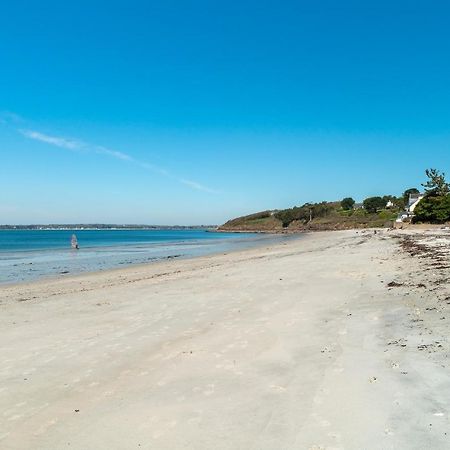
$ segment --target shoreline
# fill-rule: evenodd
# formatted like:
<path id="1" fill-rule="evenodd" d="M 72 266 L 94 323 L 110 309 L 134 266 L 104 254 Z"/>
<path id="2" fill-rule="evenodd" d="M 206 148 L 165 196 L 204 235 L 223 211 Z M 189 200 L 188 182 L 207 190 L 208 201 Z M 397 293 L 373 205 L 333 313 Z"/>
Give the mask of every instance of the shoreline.
<path id="1" fill-rule="evenodd" d="M 228 450 L 239 448 L 257 448 L 261 450 L 339 448 L 352 449 L 371 448 L 446 449 L 450 443 L 447 431 L 450 414 L 450 401 L 442 394 L 450 383 L 447 364 L 450 347 L 450 294 L 447 279 L 450 273 L 445 263 L 450 254 L 450 233 L 402 230 L 357 230 L 305 233 L 302 239 L 239 251 L 79 275 L 68 278 L 0 288 L 2 338 L 0 376 L 0 400 L 5 410 L 0 419 L 0 447 L 15 450 L 32 448 L 50 450 L 66 447 L 82 450 L 118 448 Z"/>
<path id="2" fill-rule="evenodd" d="M 184 256 L 171 256 L 144 263 L 132 263 L 112 268 L 88 271 L 77 273 L 50 275 L 35 279 L 9 283 L 0 283 L 0 308 L 2 291 L 17 290 L 28 290 L 32 292 L 34 288 L 45 287 L 48 285 L 64 285 L 66 280 L 68 285 L 72 285 L 76 283 L 86 284 L 101 279 L 105 279 L 116 278 L 120 281 L 124 277 L 131 276 L 135 278 L 149 276 L 160 276 L 160 269 L 164 271 L 170 270 L 174 266 L 174 270 L 177 271 L 184 266 L 191 267 L 196 267 L 197 265 L 202 266 L 209 263 L 211 259 L 221 259 L 230 255 L 234 255 L 237 257 L 243 257 L 253 251 L 258 253 L 264 246 L 267 251 L 273 247 L 284 246 L 285 242 L 275 242 L 261 242 L 257 245 L 243 248 L 235 248 L 224 251 L 216 251 L 208 254 Z M 292 237 L 294 241 L 308 234 L 304 232 Z M 84 292 L 84 287 L 79 290 Z"/>
<path id="3" fill-rule="evenodd" d="M 184 260 L 228 252 L 244 250 L 272 244 L 270 236 L 259 237 L 256 233 L 244 233 L 250 237 L 237 237 L 221 239 L 166 241 L 147 243 L 134 243 L 88 246 L 78 250 L 69 249 L 61 247 L 12 251 L 5 251 L 2 255 L 9 255 L 9 264 L 4 264 L 4 275 L 9 273 L 10 279 L 16 271 L 16 278 L 23 278 L 0 281 L 0 286 L 9 286 L 43 280 L 52 280 L 85 274 L 118 270 L 130 267 L 158 263 L 174 259 Z M 274 234 L 272 239 L 281 241 L 282 237 Z"/>

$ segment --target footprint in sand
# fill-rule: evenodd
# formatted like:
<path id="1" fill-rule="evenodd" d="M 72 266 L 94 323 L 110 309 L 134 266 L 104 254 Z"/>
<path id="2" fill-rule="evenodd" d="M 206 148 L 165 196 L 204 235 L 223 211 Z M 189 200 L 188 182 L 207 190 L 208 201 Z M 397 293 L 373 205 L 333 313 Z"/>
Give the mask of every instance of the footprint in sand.
<path id="1" fill-rule="evenodd" d="M 270 388 L 278 392 L 285 392 L 287 389 L 285 387 L 278 385 L 270 385 Z"/>
<path id="2" fill-rule="evenodd" d="M 203 394 L 207 396 L 214 394 L 215 390 L 215 385 L 213 384 L 208 384 L 207 387 L 207 389 L 203 391 Z"/>
<path id="3" fill-rule="evenodd" d="M 23 416 L 19 414 L 16 414 L 8 418 L 8 421 L 14 421 L 19 419 Z"/>

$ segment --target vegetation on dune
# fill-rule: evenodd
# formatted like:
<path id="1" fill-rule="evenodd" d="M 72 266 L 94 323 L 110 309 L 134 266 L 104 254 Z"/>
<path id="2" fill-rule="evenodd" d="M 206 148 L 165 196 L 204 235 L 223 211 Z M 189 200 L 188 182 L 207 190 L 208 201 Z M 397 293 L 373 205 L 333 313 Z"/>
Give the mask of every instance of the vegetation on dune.
<path id="1" fill-rule="evenodd" d="M 269 218 L 272 214 L 272 212 L 267 210 L 268 211 L 264 211 L 256 213 L 246 216 L 246 219 L 249 221 L 257 221 L 263 219 Z"/>
<path id="2" fill-rule="evenodd" d="M 265 212 L 242 217 L 231 220 L 219 228 L 223 230 L 250 231 L 277 231 L 287 230 L 296 231 L 306 229 L 319 230 L 324 229 L 340 229 L 374 227 L 380 227 L 388 225 L 397 217 L 397 210 L 382 210 L 375 213 L 369 213 L 363 209 L 356 209 L 346 210 L 341 207 L 339 202 L 322 202 L 318 203 L 307 203 L 301 206 L 270 212 Z"/>
<path id="3" fill-rule="evenodd" d="M 265 231 L 279 228 L 279 221 L 274 216 L 272 211 L 264 211 L 230 220 L 220 228 L 225 229 L 230 229 L 242 231 L 246 231 L 250 230 L 253 231 L 257 230 L 260 231 Z"/>
<path id="4" fill-rule="evenodd" d="M 304 223 L 310 222 L 316 218 L 321 218 L 326 216 L 332 212 L 336 207 L 336 203 L 320 202 L 322 203 L 307 203 L 299 207 L 295 207 L 288 209 L 282 210 L 275 213 L 275 217 L 280 220 L 284 228 L 288 227 L 292 222 L 297 221 Z"/>
<path id="5" fill-rule="evenodd" d="M 352 197 L 346 197 L 338 202 L 330 202 L 308 203 L 290 208 L 272 211 L 265 211 L 231 220 L 219 228 L 223 230 L 250 231 L 314 230 L 361 228 L 391 226 L 398 216 L 408 206 L 410 194 L 419 194 L 419 190 L 415 187 L 406 189 L 400 196 L 390 195 L 368 197 L 364 200 L 362 205 L 357 205 Z M 445 175 L 434 169 L 427 169 L 426 173 L 428 180 L 423 185 L 425 189 L 425 196 L 415 208 L 413 222 L 426 222 L 443 223 L 450 220 L 450 184 L 445 179 Z"/>

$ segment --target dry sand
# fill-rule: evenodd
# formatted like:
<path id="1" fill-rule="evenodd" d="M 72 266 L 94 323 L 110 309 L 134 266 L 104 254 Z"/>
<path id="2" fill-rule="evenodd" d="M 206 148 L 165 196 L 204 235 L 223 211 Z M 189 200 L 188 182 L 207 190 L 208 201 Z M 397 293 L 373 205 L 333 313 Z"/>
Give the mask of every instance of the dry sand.
<path id="1" fill-rule="evenodd" d="M 282 245 L 183 261 L 179 260 L 76 277 L 0 288 L 0 449 L 19 449 L 209 449 L 450 449 L 450 374 L 448 366 L 450 313 L 448 232 L 378 231 L 378 233 L 349 231 L 310 234 Z"/>

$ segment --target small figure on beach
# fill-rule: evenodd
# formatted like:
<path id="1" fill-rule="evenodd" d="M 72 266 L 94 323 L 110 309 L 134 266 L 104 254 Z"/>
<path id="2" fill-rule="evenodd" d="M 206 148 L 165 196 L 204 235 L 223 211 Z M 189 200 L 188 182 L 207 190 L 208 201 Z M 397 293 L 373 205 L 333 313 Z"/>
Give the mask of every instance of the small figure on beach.
<path id="1" fill-rule="evenodd" d="M 74 249 L 78 250 L 79 248 L 79 247 L 76 235 L 74 234 L 73 233 L 71 240 L 71 245 L 72 249 Z"/>

